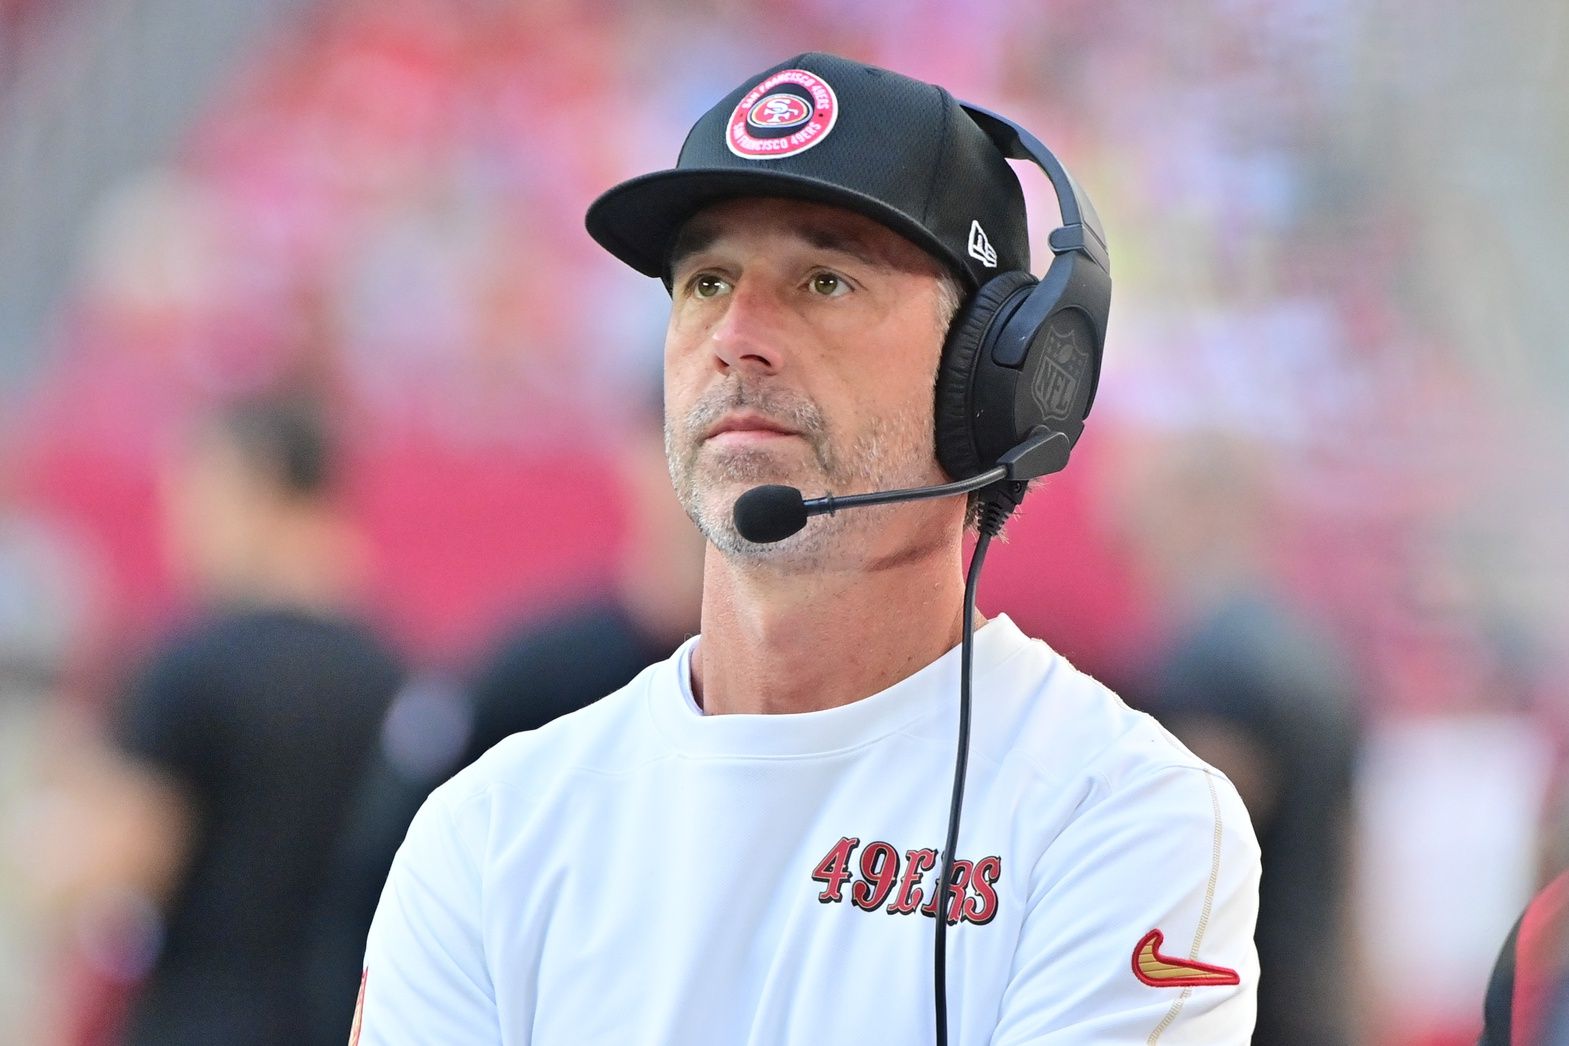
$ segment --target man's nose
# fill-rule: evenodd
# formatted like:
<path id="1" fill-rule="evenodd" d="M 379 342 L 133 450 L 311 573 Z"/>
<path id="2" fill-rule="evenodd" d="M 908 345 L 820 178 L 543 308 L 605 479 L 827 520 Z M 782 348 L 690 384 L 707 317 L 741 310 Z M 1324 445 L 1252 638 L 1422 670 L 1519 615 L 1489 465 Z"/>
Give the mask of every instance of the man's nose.
<path id="1" fill-rule="evenodd" d="M 710 336 L 716 368 L 722 372 L 737 370 L 759 374 L 776 374 L 784 363 L 785 308 L 772 291 L 755 283 L 743 283 L 732 291 L 723 316 L 712 330 Z"/>

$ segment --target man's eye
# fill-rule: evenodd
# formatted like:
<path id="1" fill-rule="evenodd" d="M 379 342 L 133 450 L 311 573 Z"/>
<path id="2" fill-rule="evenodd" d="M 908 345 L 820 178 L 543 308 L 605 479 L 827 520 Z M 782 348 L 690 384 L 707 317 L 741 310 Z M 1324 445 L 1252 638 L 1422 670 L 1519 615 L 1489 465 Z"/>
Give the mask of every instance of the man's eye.
<path id="1" fill-rule="evenodd" d="M 692 284 L 692 292 L 695 297 L 706 299 L 716 297 L 727 287 L 726 281 L 719 277 L 711 274 L 704 274 L 695 278 Z"/>
<path id="2" fill-rule="evenodd" d="M 849 288 L 847 282 L 839 276 L 831 272 L 822 272 L 814 275 L 811 279 L 811 288 L 814 293 L 826 297 L 837 297 L 848 292 Z"/>

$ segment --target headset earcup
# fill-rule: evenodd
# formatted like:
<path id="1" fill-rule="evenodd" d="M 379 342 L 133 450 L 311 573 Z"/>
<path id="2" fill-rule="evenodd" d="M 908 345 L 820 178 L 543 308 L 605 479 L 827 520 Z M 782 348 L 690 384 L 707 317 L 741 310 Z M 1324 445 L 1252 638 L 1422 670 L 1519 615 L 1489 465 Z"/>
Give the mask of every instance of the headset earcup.
<path id="1" fill-rule="evenodd" d="M 972 414 L 972 395 L 979 353 L 1000 312 L 1038 282 L 1031 274 L 1021 271 L 1011 271 L 999 275 L 980 287 L 955 316 L 944 346 L 936 383 L 935 420 L 936 448 L 939 462 L 951 478 L 960 479 L 976 475 L 990 465 L 980 460 Z"/>

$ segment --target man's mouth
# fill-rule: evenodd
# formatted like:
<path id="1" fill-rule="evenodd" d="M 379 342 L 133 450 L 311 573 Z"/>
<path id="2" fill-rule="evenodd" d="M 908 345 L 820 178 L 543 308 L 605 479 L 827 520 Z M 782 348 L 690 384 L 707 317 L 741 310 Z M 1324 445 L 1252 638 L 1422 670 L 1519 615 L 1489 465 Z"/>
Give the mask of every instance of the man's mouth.
<path id="1" fill-rule="evenodd" d="M 769 441 L 782 438 L 799 437 L 800 433 L 785 424 L 758 413 L 746 412 L 734 412 L 725 415 L 708 430 L 704 437 L 705 441 L 719 441 L 725 444 Z"/>

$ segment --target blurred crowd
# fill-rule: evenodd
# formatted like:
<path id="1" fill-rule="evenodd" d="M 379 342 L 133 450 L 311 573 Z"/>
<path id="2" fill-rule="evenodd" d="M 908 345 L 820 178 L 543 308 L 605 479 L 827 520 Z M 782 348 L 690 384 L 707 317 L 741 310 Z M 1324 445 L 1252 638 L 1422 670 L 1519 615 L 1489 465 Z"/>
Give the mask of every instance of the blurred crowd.
<path id="1" fill-rule="evenodd" d="M 1534 448 L 1556 445 L 1551 396 L 1522 400 L 1478 362 L 1478 348 L 1424 313 L 1427 289 L 1464 276 L 1429 247 L 1442 214 L 1416 189 L 1427 157 L 1367 115 L 1409 86 L 1365 42 L 1391 28 L 1348 2 L 1224 0 L 1161 13 L 1135 2 L 696 0 L 679 7 L 632 0 L 342 0 L 250 52 L 165 164 L 124 181 L 95 214 L 42 368 L 0 427 L 0 1040 L 51 1044 L 341 1041 L 352 1009 L 359 941 L 400 831 L 426 791 L 497 739 L 603 695 L 696 630 L 694 540 L 663 482 L 656 399 L 665 295 L 592 245 L 580 223 L 589 200 L 620 178 L 673 163 L 685 127 L 740 78 L 801 49 L 832 49 L 942 83 L 1034 129 L 1089 188 L 1109 231 L 1117 286 L 1101 394 L 1073 468 L 1036 493 L 990 559 L 981 597 L 1155 714 L 1238 783 L 1265 847 L 1260 1043 L 1437 1046 L 1476 1041 L 1487 968 L 1529 893 L 1569 861 L 1565 791 L 1564 610 L 1546 573 L 1563 529 Z M 1038 259 L 1054 213 L 1045 179 L 1023 170 Z M 268 1033 L 232 1038 L 236 1018 Z"/>

